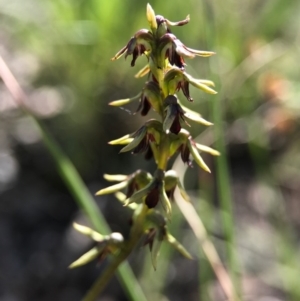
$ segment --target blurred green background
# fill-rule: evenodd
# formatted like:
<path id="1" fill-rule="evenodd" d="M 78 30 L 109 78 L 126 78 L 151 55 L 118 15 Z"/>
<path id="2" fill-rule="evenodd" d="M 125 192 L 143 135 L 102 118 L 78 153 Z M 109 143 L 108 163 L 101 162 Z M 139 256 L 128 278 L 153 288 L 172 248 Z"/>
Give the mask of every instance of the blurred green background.
<path id="1" fill-rule="evenodd" d="M 194 100 L 192 107 L 209 120 L 213 120 L 217 130 L 193 126 L 192 134 L 205 144 L 214 145 L 221 134 L 226 144 L 224 155 L 230 168 L 227 178 L 232 196 L 237 252 L 244 300 L 267 301 L 300 300 L 300 266 L 299 262 L 300 194 L 300 69 L 299 64 L 300 46 L 300 2 L 280 0 L 223 0 L 159 1 L 150 2 L 155 12 L 173 21 L 183 20 L 190 13 L 190 24 L 171 30 L 183 43 L 191 48 L 216 51 L 217 55 L 208 59 L 200 58 L 186 61 L 188 70 L 194 77 L 214 80 L 219 94 L 212 96 L 190 89 Z M 111 57 L 128 42 L 129 38 L 139 29 L 148 27 L 145 15 L 147 1 L 95 0 L 0 0 L 0 53 L 28 95 L 28 105 L 47 127 L 76 167 L 92 194 L 107 185 L 102 179 L 103 173 L 131 173 L 140 167 L 154 171 L 154 162 L 145 162 L 142 155 L 118 154 L 120 148 L 106 145 L 108 141 L 134 131 L 146 120 L 142 117 L 107 105 L 109 101 L 136 95 L 143 86 L 145 79 L 135 79 L 133 75 L 145 65 L 146 58 L 139 58 L 135 67 L 131 69 L 129 59 L 110 62 Z M 66 270 L 69 264 L 91 247 L 90 243 L 72 230 L 72 221 L 89 224 L 61 180 L 32 120 L 18 109 L 2 81 L 0 81 L 0 301 L 67 300 L 79 300 L 103 269 L 103 265 L 96 267 L 94 263 L 75 270 Z M 133 268 L 149 300 L 226 300 L 211 269 L 175 204 L 171 231 L 191 252 L 197 259 L 191 262 L 166 249 L 162 253 L 158 271 L 153 271 L 147 249 L 140 248 L 130 259 Z M 220 219 L 220 196 L 213 158 L 205 157 L 213 172 L 208 175 L 196 168 L 187 171 L 185 183 L 193 198 L 193 202 L 226 267 L 226 259 L 223 228 Z M 127 233 L 130 212 L 122 207 L 112 196 L 96 198 L 97 202 L 113 230 Z M 129 300 L 115 278 L 98 300 Z M 135 112 L 136 104 L 125 108 Z"/>

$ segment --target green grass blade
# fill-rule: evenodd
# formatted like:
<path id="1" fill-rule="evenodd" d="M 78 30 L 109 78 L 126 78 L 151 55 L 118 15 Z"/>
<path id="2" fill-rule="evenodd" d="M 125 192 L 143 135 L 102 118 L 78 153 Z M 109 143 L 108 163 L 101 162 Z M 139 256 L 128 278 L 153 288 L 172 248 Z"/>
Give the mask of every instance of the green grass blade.
<path id="1" fill-rule="evenodd" d="M 225 139 L 225 133 L 223 121 L 226 118 L 223 116 L 224 100 L 224 87 L 221 86 L 221 81 L 218 74 L 215 77 L 214 81 L 219 92 L 219 93 L 211 103 L 212 105 L 212 121 L 214 125 L 213 128 L 216 141 L 213 148 L 217 149 L 222 155 L 216 158 L 217 187 L 220 201 L 220 212 L 226 247 L 226 251 L 229 273 L 235 289 L 240 300 L 242 300 L 242 296 L 240 278 L 240 266 L 237 253 L 235 239 L 235 228 L 230 181 L 230 174 L 228 168 Z M 205 33 L 208 49 L 213 48 L 220 49 L 218 32 L 216 31 L 217 25 L 213 12 L 213 8 L 210 2 L 204 0 L 203 5 L 203 11 L 205 26 Z M 213 58 L 216 62 L 216 66 L 218 66 L 218 57 L 217 55 Z M 211 11 L 213 17 L 207 19 L 207 17 Z"/>

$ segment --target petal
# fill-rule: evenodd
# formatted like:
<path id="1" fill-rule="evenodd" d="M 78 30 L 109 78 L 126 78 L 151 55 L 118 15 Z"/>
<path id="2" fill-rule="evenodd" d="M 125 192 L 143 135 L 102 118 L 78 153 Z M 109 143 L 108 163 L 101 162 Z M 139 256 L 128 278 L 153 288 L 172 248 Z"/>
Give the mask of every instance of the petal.
<path id="1" fill-rule="evenodd" d="M 131 138 L 129 134 L 126 135 L 120 138 L 113 140 L 109 142 L 108 143 L 108 144 L 113 145 L 117 145 L 130 144 L 128 143 L 132 142 L 133 138 Z"/>
<path id="2" fill-rule="evenodd" d="M 191 163 L 189 158 L 190 156 L 190 152 L 189 148 L 185 145 L 182 145 L 181 148 L 181 158 L 183 162 L 189 164 L 187 165 L 191 166 Z"/>
<path id="3" fill-rule="evenodd" d="M 197 81 L 203 84 L 208 86 L 215 87 L 215 86 L 214 82 L 213 82 L 209 80 L 202 79 L 198 79 Z"/>
<path id="4" fill-rule="evenodd" d="M 168 94 L 174 94 L 178 88 L 178 86 L 180 83 L 184 78 L 184 76 L 182 70 L 176 67 L 174 67 L 168 71 L 164 76 L 164 82 L 168 90 Z"/>
<path id="5" fill-rule="evenodd" d="M 161 97 L 160 90 L 158 83 L 153 81 L 147 81 L 145 85 L 144 90 L 143 92 L 145 97 L 147 98 L 151 105 L 154 110 L 159 113 L 162 111 L 161 105 L 162 101 Z"/>
<path id="6" fill-rule="evenodd" d="M 190 198 L 189 196 L 185 190 L 182 184 L 178 178 L 177 185 L 181 195 L 185 201 L 186 200 L 188 202 L 190 202 Z"/>
<path id="7" fill-rule="evenodd" d="M 193 258 L 189 252 L 170 234 L 167 234 L 166 240 L 178 251 L 185 257 L 189 259 L 193 259 Z"/>
<path id="8" fill-rule="evenodd" d="M 124 152 L 132 150 L 137 147 L 139 146 L 139 145 L 145 137 L 147 133 L 147 129 L 145 125 L 138 130 L 138 131 L 133 134 L 136 135 L 132 141 L 126 146 L 123 148 L 122 148 L 120 152 Z"/>
<path id="9" fill-rule="evenodd" d="M 181 131 L 181 122 L 179 122 L 183 119 L 183 120 L 189 127 L 189 124 L 182 118 L 179 117 L 182 117 L 178 114 L 177 114 L 174 121 L 169 130 L 169 132 L 170 132 L 176 135 Z M 168 131 L 165 132 L 168 133 Z"/>
<path id="10" fill-rule="evenodd" d="M 199 151 L 202 151 L 210 154 L 214 156 L 220 156 L 220 152 L 219 152 L 216 150 L 207 146 L 197 143 L 196 142 L 196 146 Z"/>
<path id="11" fill-rule="evenodd" d="M 116 198 L 124 205 L 127 198 L 125 194 L 121 192 L 116 192 L 115 195 Z M 126 207 L 128 207 L 133 210 L 135 210 L 136 209 L 138 205 L 134 203 L 130 204 Z"/>
<path id="12" fill-rule="evenodd" d="M 157 266 L 157 260 L 159 253 L 161 245 L 163 241 L 164 233 L 163 234 L 161 230 L 158 230 L 153 242 L 152 246 L 151 253 L 152 264 L 155 270 L 156 270 Z"/>
<path id="13" fill-rule="evenodd" d="M 139 78 L 144 76 L 148 74 L 150 72 L 150 68 L 148 63 L 147 65 L 140 70 L 135 76 L 135 78 Z"/>
<path id="14" fill-rule="evenodd" d="M 173 42 L 175 45 L 175 50 L 178 55 L 181 56 L 189 58 L 194 58 L 195 56 L 195 54 L 193 52 L 189 51 L 187 47 L 178 39 L 177 39 Z"/>
<path id="15" fill-rule="evenodd" d="M 154 187 L 147 195 L 145 199 L 145 203 L 148 207 L 149 208 L 155 208 L 159 201 L 159 187 Z"/>
<path id="16" fill-rule="evenodd" d="M 117 53 L 113 58 L 111 58 L 112 61 L 115 60 L 119 59 L 126 51 L 127 49 L 127 45 L 125 46 L 119 51 Z"/>
<path id="17" fill-rule="evenodd" d="M 167 113 L 165 119 L 163 123 L 163 130 L 168 134 L 170 132 L 170 128 L 171 128 L 176 117 L 176 111 L 172 105 L 169 105 L 167 108 Z M 179 128 L 179 130 L 176 134 L 181 130 Z"/>
<path id="18" fill-rule="evenodd" d="M 185 46 L 186 49 L 190 52 L 198 56 L 207 57 L 209 57 L 217 53 L 211 51 L 207 51 L 197 50 L 190 48 L 189 48 Z"/>
<path id="19" fill-rule="evenodd" d="M 190 18 L 189 14 L 184 20 L 176 22 L 172 22 L 166 19 L 165 18 L 166 23 L 170 26 L 182 26 L 187 24 L 188 22 L 189 24 Z"/>
<path id="20" fill-rule="evenodd" d="M 101 195 L 113 193 L 123 189 L 128 186 L 128 181 L 125 181 L 121 182 L 117 184 L 113 185 L 103 189 L 99 190 L 95 195 Z"/>
<path id="21" fill-rule="evenodd" d="M 166 214 L 166 216 L 170 221 L 172 210 L 171 204 L 170 202 L 165 191 L 165 187 L 163 182 L 163 184 L 160 188 L 159 200 Z"/>
<path id="22" fill-rule="evenodd" d="M 206 126 L 210 126 L 214 124 L 210 122 L 201 117 L 201 115 L 199 114 L 194 113 L 194 114 L 189 112 L 189 113 L 187 112 L 183 115 L 187 118 L 198 123 L 202 124 Z"/>
<path id="23" fill-rule="evenodd" d="M 149 148 L 149 141 L 148 137 L 144 137 L 144 139 L 132 150 L 132 154 L 137 154 L 147 152 Z"/>
<path id="24" fill-rule="evenodd" d="M 82 225 L 76 224 L 78 223 L 73 223 L 73 227 L 79 232 L 89 237 L 95 241 L 100 242 L 106 237 L 88 227 Z"/>
<path id="25" fill-rule="evenodd" d="M 151 105 L 149 101 L 145 96 L 142 101 L 141 117 L 142 116 L 146 116 L 150 110 L 151 109 Z"/>
<path id="26" fill-rule="evenodd" d="M 201 83 L 200 81 L 191 82 L 193 81 L 189 82 L 196 87 L 200 89 L 209 94 L 217 94 L 217 92 L 206 85 Z"/>
<path id="27" fill-rule="evenodd" d="M 104 179 L 106 179 L 108 181 L 113 181 L 120 182 L 124 181 L 128 179 L 128 175 L 123 175 L 119 174 L 115 175 L 105 174 L 103 175 Z"/>
<path id="28" fill-rule="evenodd" d="M 210 173 L 211 172 L 207 165 L 206 165 L 204 161 L 198 152 L 197 148 L 193 144 L 191 141 L 191 139 L 188 139 L 188 147 L 193 157 L 193 158 L 200 167 L 206 171 Z"/>
<path id="29" fill-rule="evenodd" d="M 189 119 L 196 122 L 204 125 L 209 126 L 213 125 L 214 124 L 206 120 L 198 113 L 184 106 L 180 103 L 179 103 L 182 109 L 185 111 L 184 116 Z"/>
<path id="30" fill-rule="evenodd" d="M 143 188 L 135 192 L 131 197 L 126 200 L 125 205 L 126 206 L 132 203 L 141 203 L 144 197 L 147 196 L 148 192 L 149 194 L 151 190 L 155 188 L 155 181 L 153 181 L 151 182 Z"/>
<path id="31" fill-rule="evenodd" d="M 69 268 L 75 268 L 86 264 L 90 262 L 99 256 L 100 253 L 102 252 L 103 248 L 95 247 L 93 248 L 83 255 L 69 266 Z"/>
<path id="32" fill-rule="evenodd" d="M 184 75 L 186 79 L 187 80 L 194 86 L 202 90 L 207 93 L 212 94 L 217 94 L 217 92 L 201 82 L 201 80 L 194 79 L 193 77 L 186 73 L 184 73 Z"/>
<path id="33" fill-rule="evenodd" d="M 118 100 L 113 101 L 109 103 L 109 105 L 114 106 L 122 106 L 130 103 L 140 98 L 141 94 L 140 92 L 139 94 L 131 98 L 124 99 Z"/>
<path id="34" fill-rule="evenodd" d="M 182 83 L 181 86 L 180 86 L 184 95 L 187 99 L 188 101 L 193 102 L 193 98 L 190 96 L 189 87 L 189 82 L 187 81 L 183 81 L 183 85 Z"/>
<path id="35" fill-rule="evenodd" d="M 127 50 L 125 56 L 126 59 L 128 57 L 126 56 L 133 54 L 137 46 L 137 39 L 135 36 L 131 38 L 127 45 Z"/>
<path id="36" fill-rule="evenodd" d="M 149 160 L 153 158 L 154 156 L 153 152 L 152 147 L 148 147 L 147 151 L 146 149 L 145 157 L 144 155 L 145 160 Z"/>

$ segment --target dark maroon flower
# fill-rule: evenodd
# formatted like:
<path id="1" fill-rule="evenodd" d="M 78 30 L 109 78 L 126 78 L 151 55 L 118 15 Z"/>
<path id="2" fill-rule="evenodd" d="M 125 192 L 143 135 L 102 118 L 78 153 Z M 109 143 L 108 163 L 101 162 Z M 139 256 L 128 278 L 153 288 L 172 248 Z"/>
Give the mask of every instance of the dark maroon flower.
<path id="1" fill-rule="evenodd" d="M 161 190 L 162 182 L 157 179 L 155 179 L 153 185 L 152 189 L 147 195 L 145 199 L 145 204 L 149 207 L 147 208 L 152 208 L 156 207 L 157 204 L 160 198 L 160 194 Z"/>
<path id="2" fill-rule="evenodd" d="M 189 82 L 187 80 L 183 80 L 179 82 L 177 86 L 176 91 L 179 91 L 181 89 L 184 95 L 187 99 L 188 101 L 193 102 L 193 98 L 190 96 L 189 87 Z"/>
<path id="3" fill-rule="evenodd" d="M 144 29 L 142 29 L 135 33 L 135 34 L 129 41 L 126 46 L 123 47 L 111 60 L 115 60 L 119 58 L 125 53 L 125 60 L 129 54 L 133 56 L 131 63 L 131 66 L 134 66 L 136 60 L 140 55 L 144 54 L 152 49 L 151 45 L 152 43 L 153 37 L 152 33 L 148 30 Z"/>
<path id="4" fill-rule="evenodd" d="M 146 159 L 150 159 L 153 155 L 151 147 L 155 147 L 157 145 L 160 138 L 160 134 L 162 130 L 160 122 L 156 120 L 152 119 L 150 119 L 141 128 L 132 134 L 128 136 L 134 139 L 120 151 L 123 152 L 130 151 L 133 153 L 131 154 L 136 154 L 145 152 L 146 154 Z"/>
<path id="5" fill-rule="evenodd" d="M 179 149 L 180 150 L 181 158 L 184 163 L 187 163 L 189 167 L 190 167 L 194 166 L 192 165 L 192 161 L 190 159 L 190 151 L 187 145 L 186 144 L 182 144 Z"/>
<path id="6" fill-rule="evenodd" d="M 181 122 L 185 122 L 188 126 L 188 123 L 185 121 L 184 116 L 185 112 L 178 103 L 177 97 L 173 95 L 169 95 L 165 100 L 164 103 L 166 106 L 166 111 L 167 113 L 164 121 L 163 126 L 164 131 L 169 132 L 169 131 L 172 133 L 177 134 L 180 132 L 181 128 Z"/>
<path id="7" fill-rule="evenodd" d="M 141 189 L 133 194 L 127 201 L 127 205 L 133 203 L 140 203 L 144 198 L 145 204 L 149 207 L 147 208 L 152 208 L 156 207 L 159 202 L 168 218 L 170 217 L 171 211 L 171 206 L 168 198 L 165 191 L 164 185 L 164 171 L 160 169 L 157 169 L 151 182 Z"/>
<path id="8" fill-rule="evenodd" d="M 194 58 L 196 55 L 206 57 L 210 56 L 214 54 L 214 52 L 204 51 L 192 49 L 186 46 L 174 35 L 170 33 L 166 33 L 160 38 L 159 45 L 159 50 L 162 52 L 161 55 L 165 56 L 169 61 L 171 65 L 175 65 L 183 70 L 185 65 L 184 58 Z"/>
<path id="9" fill-rule="evenodd" d="M 137 171 L 130 175 L 129 175 L 127 180 L 128 182 L 127 187 L 126 198 L 130 198 L 133 194 L 136 191 L 142 188 L 149 180 L 149 174 L 146 172 L 142 170 L 137 170 Z"/>
<path id="10" fill-rule="evenodd" d="M 147 81 L 145 85 L 142 92 L 140 100 L 140 103 L 138 108 L 137 111 L 141 111 L 141 115 L 143 116 L 147 115 L 147 114 L 152 107 L 156 112 L 160 113 L 161 109 L 161 100 L 160 89 L 157 81 Z"/>

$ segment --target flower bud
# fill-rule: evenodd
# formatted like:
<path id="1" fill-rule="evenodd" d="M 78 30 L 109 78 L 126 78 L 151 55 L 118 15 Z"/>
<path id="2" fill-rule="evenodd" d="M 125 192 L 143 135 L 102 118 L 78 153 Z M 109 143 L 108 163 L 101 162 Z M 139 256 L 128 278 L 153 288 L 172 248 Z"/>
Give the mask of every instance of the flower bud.
<path id="1" fill-rule="evenodd" d="M 157 28 L 157 24 L 156 20 L 155 13 L 150 4 L 148 2 L 147 6 L 147 10 L 146 14 L 148 22 L 153 33 L 155 33 L 155 32 Z"/>

